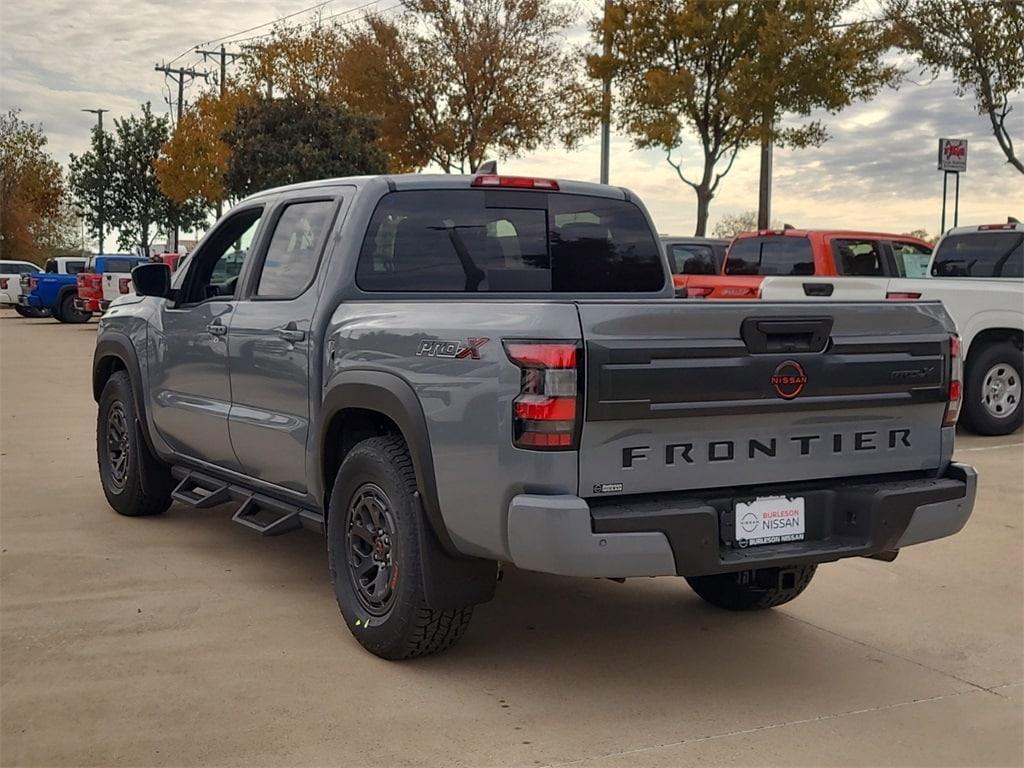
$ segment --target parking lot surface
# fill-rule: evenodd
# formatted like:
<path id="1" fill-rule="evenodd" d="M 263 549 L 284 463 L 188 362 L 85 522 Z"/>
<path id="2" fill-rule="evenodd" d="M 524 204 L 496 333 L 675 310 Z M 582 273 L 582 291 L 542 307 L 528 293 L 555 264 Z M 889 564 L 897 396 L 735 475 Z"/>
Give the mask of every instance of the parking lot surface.
<path id="1" fill-rule="evenodd" d="M 822 567 L 807 592 L 788 606 L 757 614 L 732 614 L 708 607 L 680 579 L 578 580 L 507 570 L 495 600 L 478 608 L 468 635 L 448 654 L 404 663 L 387 663 L 363 651 L 342 624 L 328 580 L 324 539 L 307 532 L 264 539 L 232 523 L 230 507 L 199 511 L 175 505 L 161 518 L 126 519 L 109 510 L 97 481 L 90 371 L 95 323 L 71 327 L 2 311 L 0 319 L 0 761 L 4 765 L 556 766 L 815 765 L 1019 765 L 1024 759 L 1024 663 L 1022 659 L 1024 476 L 1024 436 L 958 438 L 958 459 L 977 466 L 981 479 L 975 515 L 958 536 L 906 550 L 891 564 L 858 558 Z"/>

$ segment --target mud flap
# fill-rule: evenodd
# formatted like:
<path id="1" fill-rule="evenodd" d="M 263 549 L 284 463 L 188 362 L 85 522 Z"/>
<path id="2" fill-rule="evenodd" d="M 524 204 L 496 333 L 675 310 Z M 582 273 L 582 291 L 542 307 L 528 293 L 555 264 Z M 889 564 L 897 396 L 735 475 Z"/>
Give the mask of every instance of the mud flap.
<path id="1" fill-rule="evenodd" d="M 497 578 L 497 561 L 467 557 L 454 557 L 444 552 L 430 525 L 420 525 L 419 541 L 425 592 L 428 605 L 435 610 L 453 610 L 490 601 L 495 593 Z M 422 513 L 423 506 L 420 494 L 415 494 Z M 423 521 L 428 520 L 424 512 Z"/>

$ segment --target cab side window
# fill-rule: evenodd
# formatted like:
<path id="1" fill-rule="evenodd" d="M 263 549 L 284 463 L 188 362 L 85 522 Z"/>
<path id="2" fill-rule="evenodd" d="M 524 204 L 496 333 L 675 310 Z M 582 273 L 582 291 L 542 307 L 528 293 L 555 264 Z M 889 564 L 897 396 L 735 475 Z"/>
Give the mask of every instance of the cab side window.
<path id="1" fill-rule="evenodd" d="M 195 303 L 212 298 L 231 298 L 235 295 L 242 266 L 251 251 L 263 211 L 262 206 L 238 212 L 222 223 L 193 259 L 183 285 L 179 304 Z"/>
<path id="2" fill-rule="evenodd" d="M 892 246 L 895 259 L 897 272 L 900 277 L 919 278 L 928 276 L 928 271 L 932 250 L 916 243 L 908 242 L 893 241 Z"/>
<path id="3" fill-rule="evenodd" d="M 293 203 L 286 206 L 278 219 L 265 258 L 255 293 L 257 297 L 286 299 L 295 298 L 302 294 L 311 283 L 317 266 L 336 203 L 332 200 L 320 200 Z"/>
<path id="4" fill-rule="evenodd" d="M 832 245 L 836 269 L 838 274 L 846 276 L 885 276 L 885 269 L 880 244 L 874 240 L 839 239 L 833 241 Z"/>

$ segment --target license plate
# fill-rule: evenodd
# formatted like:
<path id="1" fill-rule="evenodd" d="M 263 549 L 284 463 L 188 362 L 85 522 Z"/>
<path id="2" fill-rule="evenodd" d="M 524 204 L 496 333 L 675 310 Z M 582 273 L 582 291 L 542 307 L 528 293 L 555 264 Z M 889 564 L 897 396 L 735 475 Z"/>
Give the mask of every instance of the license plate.
<path id="1" fill-rule="evenodd" d="M 745 547 L 796 541 L 803 541 L 805 534 L 805 501 L 803 497 L 774 496 L 757 498 L 749 502 L 737 502 L 735 508 L 735 538 L 738 546 Z"/>

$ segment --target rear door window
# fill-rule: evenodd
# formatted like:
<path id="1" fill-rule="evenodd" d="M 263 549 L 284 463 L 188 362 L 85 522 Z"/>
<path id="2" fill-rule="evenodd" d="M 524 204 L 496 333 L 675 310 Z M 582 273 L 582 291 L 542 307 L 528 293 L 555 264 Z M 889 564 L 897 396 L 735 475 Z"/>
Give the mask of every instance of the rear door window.
<path id="1" fill-rule="evenodd" d="M 834 239 L 832 243 L 834 262 L 837 274 L 847 276 L 884 276 L 886 272 L 884 259 L 880 242 L 872 239 Z"/>
<path id="2" fill-rule="evenodd" d="M 389 193 L 377 206 L 365 236 L 356 271 L 357 286 L 366 291 L 505 292 L 519 293 L 552 292 L 658 292 L 665 283 L 660 249 L 641 210 L 628 201 L 581 195 L 501 190 L 411 190 Z"/>
<path id="3" fill-rule="evenodd" d="M 256 291 L 257 297 L 293 299 L 302 294 L 312 281 L 335 206 L 334 200 L 305 201 L 287 205 L 277 220 L 272 238 L 267 250 Z"/>
<path id="4" fill-rule="evenodd" d="M 734 241 L 727 255 L 726 273 L 736 275 L 806 276 L 814 274 L 814 258 L 809 240 L 805 237 L 777 236 L 740 238 Z"/>
<path id="5" fill-rule="evenodd" d="M 974 234 L 952 235 L 943 239 L 936 253 L 932 268 L 932 274 L 941 277 L 1021 277 L 1024 272 L 1024 232 L 987 232 Z"/>
<path id="6" fill-rule="evenodd" d="M 699 274 L 706 275 L 717 274 L 720 268 L 720 263 L 713 248 L 709 245 L 695 244 L 669 244 L 670 265 L 674 274 Z"/>

